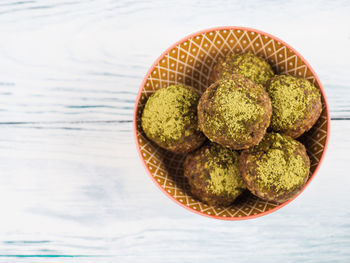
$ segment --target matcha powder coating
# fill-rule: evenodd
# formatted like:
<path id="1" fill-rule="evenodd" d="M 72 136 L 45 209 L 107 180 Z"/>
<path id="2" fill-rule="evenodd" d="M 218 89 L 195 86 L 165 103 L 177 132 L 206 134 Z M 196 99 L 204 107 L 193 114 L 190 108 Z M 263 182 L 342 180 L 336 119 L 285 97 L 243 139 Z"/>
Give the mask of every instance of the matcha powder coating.
<path id="1" fill-rule="evenodd" d="M 147 137 L 162 147 L 169 150 L 180 153 L 183 153 L 191 151 L 198 147 L 204 142 L 205 138 L 198 128 L 197 115 L 197 105 L 200 95 L 192 88 L 188 86 L 178 85 L 172 85 L 159 90 L 152 94 L 148 100 L 143 111 L 142 118 L 142 127 Z"/>
<path id="2" fill-rule="evenodd" d="M 299 142 L 288 136 L 275 133 L 269 133 L 264 138 L 260 144 L 242 153 L 240 161 L 240 169 L 249 189 L 256 195 L 262 198 L 270 201 L 281 202 L 287 200 L 296 194 L 306 182 L 309 174 L 310 162 L 304 146 Z"/>
<path id="3" fill-rule="evenodd" d="M 273 184 L 277 192 L 285 190 L 288 191 L 292 190 L 296 186 L 301 185 L 308 174 L 309 167 L 306 165 L 303 159 L 300 155 L 293 155 L 298 145 L 297 141 L 290 140 L 278 134 L 272 134 L 270 149 L 263 155 L 261 159 L 257 160 L 257 167 L 256 171 L 258 176 L 258 183 L 262 189 L 270 190 Z"/>
<path id="4" fill-rule="evenodd" d="M 266 87 L 266 89 L 271 99 L 273 115 L 272 114 L 271 125 L 272 130 L 290 135 L 291 137 L 296 138 L 312 127 L 319 117 L 322 111 L 322 107 L 320 91 L 310 82 L 308 80 L 286 75 L 279 75 L 281 76 L 276 76 L 270 80 Z"/>
<path id="5" fill-rule="evenodd" d="M 215 194 L 225 194 L 232 198 L 236 198 L 242 191 L 245 187 L 244 183 L 239 171 L 238 166 L 238 160 L 239 156 L 237 152 L 214 144 L 212 144 L 206 152 L 206 158 L 207 162 L 205 164 L 209 171 L 210 178 L 207 179 L 208 186 L 207 190 Z"/>
<path id="6" fill-rule="evenodd" d="M 192 194 L 202 201 L 210 205 L 220 205 L 225 206 L 229 205 L 243 192 L 246 187 L 240 173 L 238 166 L 239 155 L 236 151 L 226 148 L 214 143 L 208 143 L 197 150 L 187 155 L 184 165 L 184 173 L 188 180 Z"/>
<path id="7" fill-rule="evenodd" d="M 257 99 L 257 94 L 252 93 L 250 96 L 247 96 L 244 85 L 243 79 L 239 79 L 233 80 L 231 79 L 221 80 L 220 85 L 215 94 L 213 103 L 217 105 L 219 113 L 222 116 L 218 119 L 208 119 L 208 125 L 218 130 L 222 129 L 226 129 L 229 134 L 240 136 L 247 132 L 247 127 L 246 123 L 253 119 L 255 115 L 257 119 L 262 119 L 264 112 L 264 107 L 256 103 Z M 237 88 L 234 90 L 237 92 L 232 92 L 232 88 L 235 84 Z"/>
<path id="8" fill-rule="evenodd" d="M 257 85 L 253 82 L 242 75 L 236 74 L 220 80 L 210 86 L 205 92 L 201 98 L 198 105 L 198 117 L 200 127 L 206 136 L 212 141 L 218 143 L 223 146 L 229 147 L 236 150 L 248 148 L 258 143 L 263 137 L 269 124 L 272 111 L 270 100 L 265 90 L 261 85 Z"/>
<path id="9" fill-rule="evenodd" d="M 219 79 L 224 78 L 233 74 L 241 74 L 251 80 L 257 84 L 265 85 L 268 80 L 273 77 L 274 73 L 271 67 L 264 59 L 257 56 L 250 52 L 246 53 L 240 54 L 231 54 L 227 56 L 222 60 L 219 60 L 212 72 L 210 78 L 211 82 L 214 82 Z"/>

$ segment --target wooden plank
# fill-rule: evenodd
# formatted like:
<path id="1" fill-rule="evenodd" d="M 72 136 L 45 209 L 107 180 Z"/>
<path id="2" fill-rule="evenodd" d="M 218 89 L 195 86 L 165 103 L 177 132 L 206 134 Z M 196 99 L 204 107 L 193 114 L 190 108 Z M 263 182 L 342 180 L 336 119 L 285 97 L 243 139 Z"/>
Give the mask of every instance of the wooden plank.
<path id="1" fill-rule="evenodd" d="M 259 219 L 237 222 L 227 222 L 210 219 L 191 213 L 174 203 L 160 192 L 148 177 L 137 155 L 130 130 L 122 133 L 116 125 L 109 125 L 105 128 L 93 129 L 94 125 L 89 129 L 65 129 L 54 126 L 41 129 L 34 127 L 9 125 L 6 134 L 12 134 L 0 140 L 0 205 L 6 213 L 2 214 L 0 228 L 1 237 L 0 250 L 2 254 L 27 254 L 106 255 L 125 261 L 141 261 L 140 257 L 157 262 L 163 262 L 165 256 L 174 260 L 184 256 L 189 260 L 214 260 L 218 253 L 220 259 L 227 260 L 233 256 L 243 257 L 254 247 L 259 257 L 266 260 L 278 250 L 284 252 L 276 258 L 293 255 L 304 261 L 310 256 L 319 258 L 322 251 L 327 250 L 327 257 L 341 261 L 350 256 L 348 251 L 350 227 L 348 223 L 349 209 L 348 187 L 350 180 L 344 165 L 348 159 L 349 138 L 342 136 L 350 133 L 350 121 L 334 121 L 332 125 L 332 137 L 326 158 L 318 174 L 307 190 L 288 206 L 273 214 Z M 127 123 L 121 126 L 126 129 L 131 124 Z"/>
<path id="2" fill-rule="evenodd" d="M 2 0 L 0 6 L 0 204 L 2 209 L 0 229 L 0 262 L 196 262 L 231 261 L 252 262 L 251 254 L 261 262 L 282 261 L 346 262 L 350 260 L 349 196 L 348 191 L 350 181 L 347 171 L 350 125 L 350 76 L 348 72 L 350 65 L 350 40 L 348 32 L 350 6 L 343 1 L 333 1 L 314 4 L 299 0 L 280 3 L 273 1 L 240 1 L 230 4 L 224 0 L 192 2 L 181 0 L 172 3 L 163 1 L 97 0 L 74 0 L 20 1 Z M 218 25 L 243 25 L 256 28 L 274 34 L 293 46 L 311 63 L 324 85 L 330 106 L 332 121 L 330 146 L 324 162 L 316 178 L 302 195 L 286 207 L 268 216 L 253 220 L 238 222 L 225 222 L 202 217 L 187 211 L 164 196 L 149 179 L 138 157 L 133 139 L 132 118 L 134 103 L 139 86 L 148 69 L 156 58 L 174 42 L 191 33 Z"/>
<path id="3" fill-rule="evenodd" d="M 167 20 L 157 26 L 157 31 L 150 30 L 157 21 L 151 20 L 146 23 L 137 23 L 136 16 L 147 17 L 159 12 L 155 10 L 133 10 L 143 7 L 144 3 L 131 3 L 125 1 L 120 4 L 108 1 L 74 2 L 64 2 L 50 1 L 45 4 L 30 1 L 12 5 L 10 1 L 0 7 L 1 60 L 0 71 L 0 122 L 29 121 L 42 121 L 125 120 L 131 120 L 135 97 L 142 79 L 148 68 L 162 51 L 180 38 L 205 26 L 198 23 L 186 28 L 181 24 L 174 28 L 174 32 L 170 35 L 167 30 L 172 27 Z M 319 30 L 320 25 L 309 24 L 305 29 L 310 35 L 303 32 L 296 33 L 292 32 L 285 33 L 286 24 L 273 25 L 267 19 L 259 28 L 278 35 L 299 50 L 310 62 L 318 73 L 325 87 L 333 118 L 349 118 L 350 78 L 345 69 L 350 67 L 350 56 L 346 48 L 350 43 L 346 34 L 340 34 L 346 23 L 340 23 L 332 39 Z M 334 3 L 334 9 L 324 21 L 325 31 L 329 26 L 325 24 L 330 18 L 335 19 L 333 23 L 347 19 L 347 14 L 342 11 L 340 3 Z M 200 11 L 205 13 L 211 9 L 205 4 Z M 321 15 L 321 11 L 315 14 L 308 14 L 310 18 Z M 334 41 L 338 43 L 336 49 L 331 46 Z M 157 2 L 150 2 L 150 6 L 155 6 Z M 229 15 L 228 11 L 223 14 L 224 18 Z M 331 47 L 332 52 L 323 52 Z M 175 7 L 180 13 L 181 7 Z M 20 15 L 20 20 L 13 22 Z M 246 26 L 254 26 L 253 22 Z"/>

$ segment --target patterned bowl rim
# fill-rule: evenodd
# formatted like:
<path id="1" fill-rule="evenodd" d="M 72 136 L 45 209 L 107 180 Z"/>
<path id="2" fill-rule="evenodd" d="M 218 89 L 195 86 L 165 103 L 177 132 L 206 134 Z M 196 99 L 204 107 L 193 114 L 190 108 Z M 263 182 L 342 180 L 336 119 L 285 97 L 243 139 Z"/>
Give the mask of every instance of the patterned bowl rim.
<path id="1" fill-rule="evenodd" d="M 176 42 L 163 52 L 156 60 L 145 75 L 138 92 L 135 104 L 134 115 L 134 137 L 138 153 L 141 160 L 149 176 L 152 180 L 164 194 L 176 203 L 190 211 L 198 214 L 204 216 L 216 219 L 231 221 L 246 220 L 260 217 L 274 212 L 288 204 L 299 196 L 312 181 L 319 169 L 324 158 L 329 141 L 330 135 L 330 117 L 329 108 L 325 92 L 321 82 L 317 75 L 311 66 L 302 55 L 288 44 L 280 39 L 270 34 L 253 28 L 237 26 L 222 26 L 220 27 L 216 27 L 205 29 L 189 35 Z M 326 107 L 327 119 L 327 130 L 326 139 L 323 152 L 315 170 L 303 188 L 291 199 L 267 211 L 254 215 L 242 217 L 227 217 L 211 215 L 197 210 L 195 210 L 179 201 L 165 190 L 152 175 L 142 155 L 139 142 L 137 136 L 137 114 L 138 106 L 143 88 L 151 73 L 165 55 L 169 53 L 171 50 L 187 40 L 199 35 L 214 31 L 219 31 L 222 30 L 239 30 L 253 32 L 270 37 L 272 39 L 279 42 L 291 50 L 298 57 L 299 57 L 311 72 L 319 86 Z"/>

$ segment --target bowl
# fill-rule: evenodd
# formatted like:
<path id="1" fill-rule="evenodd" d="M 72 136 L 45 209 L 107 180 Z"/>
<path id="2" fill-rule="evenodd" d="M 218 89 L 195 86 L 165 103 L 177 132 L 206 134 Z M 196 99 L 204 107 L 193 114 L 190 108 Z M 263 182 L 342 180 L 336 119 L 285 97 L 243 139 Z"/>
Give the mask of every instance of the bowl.
<path id="1" fill-rule="evenodd" d="M 134 115 L 134 131 L 137 149 L 146 170 L 156 185 L 171 199 L 185 208 L 195 213 L 217 219 L 234 220 L 251 219 L 274 212 L 292 201 L 308 186 L 319 168 L 325 153 L 329 137 L 330 123 L 329 111 L 325 94 L 322 85 L 315 72 L 302 56 L 290 46 L 276 37 L 261 31 L 251 28 L 228 26 L 208 29 L 192 34 L 177 42 L 165 51 L 150 68 L 143 80 L 137 96 Z M 229 207 L 218 207 L 205 204 L 193 197 L 190 192 L 188 184 L 183 174 L 183 162 L 186 155 L 180 155 L 169 152 L 157 146 L 147 138 L 141 128 L 141 117 L 143 108 L 147 99 L 155 90 L 177 83 L 189 85 L 202 92 L 208 87 L 209 74 L 218 59 L 229 53 L 241 53 L 249 51 L 266 59 L 278 74 L 287 74 L 308 79 L 321 90 L 323 109 L 320 117 L 312 129 L 298 139 L 305 145 L 311 162 L 310 175 L 308 181 L 298 194 L 291 199 L 281 204 L 276 204 L 256 197 L 247 191 L 242 195 Z"/>

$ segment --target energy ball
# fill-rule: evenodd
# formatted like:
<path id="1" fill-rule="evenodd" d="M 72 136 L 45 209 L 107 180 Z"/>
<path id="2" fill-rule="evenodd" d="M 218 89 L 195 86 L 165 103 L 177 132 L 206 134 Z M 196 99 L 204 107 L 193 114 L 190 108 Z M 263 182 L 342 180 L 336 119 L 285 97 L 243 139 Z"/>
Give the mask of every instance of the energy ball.
<path id="1" fill-rule="evenodd" d="M 319 90 L 310 82 L 308 80 L 287 75 L 277 75 L 267 82 L 266 89 L 271 99 L 273 115 L 271 121 L 271 130 L 291 136 L 293 138 L 297 138 L 310 129 L 317 121 L 322 111 L 321 95 Z"/>
<path id="2" fill-rule="evenodd" d="M 288 136 L 276 133 L 268 133 L 260 143 L 256 146 L 247 150 L 242 151 L 239 162 L 239 168 L 248 189 L 255 195 L 265 200 L 281 203 L 293 197 L 306 183 L 309 175 L 310 161 L 305 149 L 304 145 Z"/>
<path id="3" fill-rule="evenodd" d="M 184 163 L 184 173 L 186 178 L 187 178 L 193 195 L 203 202 L 209 205 L 222 206 L 229 206 L 246 188 L 238 168 L 239 155 L 236 151 L 226 148 L 214 143 L 207 143 L 196 151 L 189 154 L 187 156 Z"/>
<path id="4" fill-rule="evenodd" d="M 200 146 L 206 139 L 199 128 L 197 118 L 197 106 L 200 96 L 196 90 L 191 87 L 182 85 L 172 85 L 165 88 L 159 89 L 149 97 L 143 111 L 141 120 L 142 128 L 148 138 L 161 147 L 176 153 L 186 153 L 194 150 Z"/>
<path id="5" fill-rule="evenodd" d="M 240 74 L 235 74 L 219 80 L 213 84 L 207 89 L 199 100 L 198 109 L 198 119 L 199 125 L 204 134 L 212 141 L 226 147 L 229 147 L 236 150 L 245 149 L 258 144 L 263 137 L 270 122 L 272 111 L 270 99 L 267 93 L 263 87 L 254 83 L 254 82 Z"/>
<path id="6" fill-rule="evenodd" d="M 219 59 L 218 63 L 214 67 L 210 75 L 209 79 L 210 83 L 212 83 L 219 79 L 228 75 L 235 74 L 241 74 L 251 80 L 257 84 L 265 85 L 270 78 L 274 76 L 274 73 L 271 67 L 264 59 L 257 56 L 249 52 L 250 53 L 236 54 L 230 54 L 223 59 Z"/>

